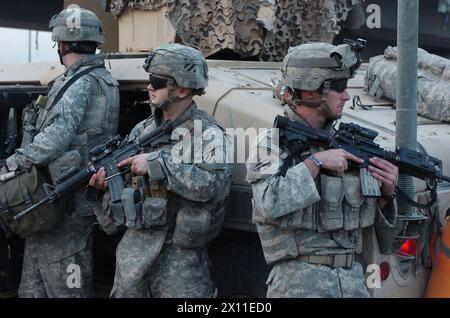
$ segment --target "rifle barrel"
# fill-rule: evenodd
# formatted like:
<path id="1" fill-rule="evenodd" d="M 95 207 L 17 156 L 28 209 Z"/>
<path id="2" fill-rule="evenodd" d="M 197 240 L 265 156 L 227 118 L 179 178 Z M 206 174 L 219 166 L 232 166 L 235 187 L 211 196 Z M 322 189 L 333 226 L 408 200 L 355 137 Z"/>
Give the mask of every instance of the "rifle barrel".
<path id="1" fill-rule="evenodd" d="M 17 220 L 23 217 L 34 210 L 45 204 L 50 200 L 49 196 L 46 197 L 37 203 L 32 205 L 26 209 L 22 211 L 14 216 L 14 219 Z"/>

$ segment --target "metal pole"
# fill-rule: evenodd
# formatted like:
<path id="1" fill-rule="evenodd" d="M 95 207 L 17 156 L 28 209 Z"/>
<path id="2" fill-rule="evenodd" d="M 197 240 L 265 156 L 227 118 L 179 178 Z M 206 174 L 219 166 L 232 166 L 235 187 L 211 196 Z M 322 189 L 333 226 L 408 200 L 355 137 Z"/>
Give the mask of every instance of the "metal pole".
<path id="1" fill-rule="evenodd" d="M 30 64 L 31 60 L 31 30 L 28 30 L 28 61 Z"/>
<path id="2" fill-rule="evenodd" d="M 396 145 L 416 149 L 417 141 L 417 63 L 419 0 L 398 0 L 397 42 L 398 54 L 397 63 L 396 104 Z M 405 191 L 413 199 L 416 192 L 412 176 L 399 175 L 398 186 Z M 413 213 L 413 208 L 400 198 L 398 199 L 398 211 L 400 215 L 407 215 Z"/>

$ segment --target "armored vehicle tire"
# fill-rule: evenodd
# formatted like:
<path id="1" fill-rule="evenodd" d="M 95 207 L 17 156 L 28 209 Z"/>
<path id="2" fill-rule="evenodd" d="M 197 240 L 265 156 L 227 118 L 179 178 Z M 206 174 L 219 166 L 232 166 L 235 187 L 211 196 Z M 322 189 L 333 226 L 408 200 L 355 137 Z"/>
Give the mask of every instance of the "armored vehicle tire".
<path id="1" fill-rule="evenodd" d="M 265 261 L 259 241 L 258 234 L 228 229 L 223 229 L 221 234 L 214 242 L 209 250 L 209 256 L 212 264 L 211 273 L 214 282 L 218 290 L 218 297 L 246 297 L 265 298 L 267 289 L 266 282 L 270 270 Z"/>

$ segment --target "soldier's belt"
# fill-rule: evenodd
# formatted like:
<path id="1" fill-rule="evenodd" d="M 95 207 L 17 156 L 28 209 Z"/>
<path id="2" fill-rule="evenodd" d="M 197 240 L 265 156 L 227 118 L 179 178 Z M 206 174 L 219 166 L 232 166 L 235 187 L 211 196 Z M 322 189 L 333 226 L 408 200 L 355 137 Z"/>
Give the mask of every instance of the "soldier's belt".
<path id="1" fill-rule="evenodd" d="M 335 255 L 317 256 L 313 255 L 305 256 L 299 256 L 297 259 L 301 261 L 306 262 L 311 264 L 326 265 L 333 267 L 348 267 L 348 268 L 352 267 L 355 261 L 354 258 L 354 254 L 347 254 L 343 255 Z"/>

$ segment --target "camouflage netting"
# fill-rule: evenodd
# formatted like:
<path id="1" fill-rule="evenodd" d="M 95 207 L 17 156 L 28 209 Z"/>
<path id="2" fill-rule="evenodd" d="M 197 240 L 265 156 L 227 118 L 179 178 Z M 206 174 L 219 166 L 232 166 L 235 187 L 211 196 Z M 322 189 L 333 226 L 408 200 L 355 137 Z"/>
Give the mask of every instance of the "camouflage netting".
<path id="1" fill-rule="evenodd" d="M 168 9 L 166 15 L 183 43 L 195 47 L 203 52 L 206 57 L 227 48 L 233 50 L 242 57 L 256 56 L 262 60 L 273 61 L 281 61 L 287 52 L 289 47 L 312 41 L 319 41 L 331 43 L 334 37 L 340 30 L 340 24 L 351 29 L 360 27 L 364 22 L 365 18 L 361 0 L 212 0 L 112 0 L 110 4 L 112 13 L 118 17 L 125 8 L 141 10 L 157 10 L 166 4 Z"/>
<path id="2" fill-rule="evenodd" d="M 277 61 L 281 61 L 287 52 L 289 47 L 308 42 L 315 41 L 331 43 L 335 35 L 339 33 L 340 29 L 339 24 L 348 20 L 350 12 L 355 8 L 351 21 L 347 26 L 351 28 L 358 28 L 364 21 L 364 14 L 362 10 L 362 2 L 357 0 L 285 0 L 279 1 L 261 0 L 261 7 L 266 6 L 270 6 L 274 13 L 273 25 L 263 25 L 267 30 L 266 36 L 264 40 L 263 60 Z"/>
<path id="3" fill-rule="evenodd" d="M 357 6 L 362 7 L 362 2 L 355 0 L 284 0 L 278 1 L 274 0 L 208 1 L 196 1 L 181 0 L 170 2 L 167 15 L 183 42 L 195 46 L 207 56 L 226 48 L 232 49 L 243 57 L 258 56 L 263 60 L 274 61 L 281 61 L 289 47 L 310 41 L 319 41 L 331 43 L 334 37 L 340 30 L 339 23 L 347 20 L 352 9 Z M 351 26 L 361 25 L 363 19 L 352 18 Z M 364 17 L 362 10 L 354 10 L 360 14 Z"/>
<path id="4" fill-rule="evenodd" d="M 167 4 L 167 0 L 110 0 L 110 10 L 112 14 L 116 17 L 118 17 L 126 7 L 136 10 L 157 10 Z"/>
<path id="5" fill-rule="evenodd" d="M 183 43 L 191 45 L 202 51 L 205 56 L 208 56 L 226 48 L 231 49 L 243 57 L 258 55 L 262 47 L 262 29 L 258 24 L 256 20 L 259 4 L 259 0 L 236 1 L 227 0 L 192 1 L 186 0 L 177 0 L 169 2 L 167 16 Z"/>
<path id="6" fill-rule="evenodd" d="M 418 49 L 418 71 L 417 88 L 418 92 L 417 105 L 417 113 L 429 119 L 445 121 L 450 121 L 450 60 L 429 53 L 422 49 Z M 365 88 L 371 96 L 379 97 L 383 96 L 395 101 L 396 97 L 396 67 L 397 48 L 387 47 L 383 55 L 374 57 L 369 60 L 369 66 L 365 76 Z"/>

